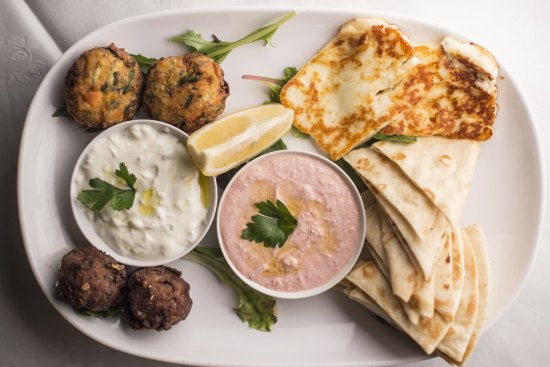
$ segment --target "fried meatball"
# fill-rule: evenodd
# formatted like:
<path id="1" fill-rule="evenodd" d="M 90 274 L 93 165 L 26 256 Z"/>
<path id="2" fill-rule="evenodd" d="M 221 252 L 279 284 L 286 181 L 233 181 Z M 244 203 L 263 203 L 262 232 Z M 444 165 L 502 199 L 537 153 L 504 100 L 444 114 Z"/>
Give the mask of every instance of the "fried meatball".
<path id="1" fill-rule="evenodd" d="M 122 291 L 126 284 L 127 278 L 124 264 L 118 263 L 115 259 L 92 246 L 74 248 L 62 258 L 57 286 L 58 293 L 68 304 L 77 309 L 83 308 L 94 311 L 105 311 L 118 305 L 124 296 Z"/>
<path id="2" fill-rule="evenodd" d="M 112 44 L 107 47 L 97 47 L 83 53 L 72 65 L 65 78 L 65 95 L 68 112 L 77 122 L 87 127 L 96 128 L 107 128 L 113 125 L 133 118 L 139 106 L 143 84 L 143 80 L 138 63 L 130 54 Z"/>
<path id="3" fill-rule="evenodd" d="M 127 297 L 123 309 L 123 314 L 132 329 L 155 329 L 159 331 L 168 330 L 174 325 L 186 318 L 192 308 L 192 301 L 189 295 L 190 285 L 181 278 L 181 271 L 165 266 L 156 266 L 158 267 L 141 268 L 129 275 Z"/>
<path id="4" fill-rule="evenodd" d="M 177 126 L 187 133 L 191 133 L 205 124 L 214 120 L 221 115 L 225 107 L 225 101 L 229 94 L 229 85 L 225 82 L 223 71 L 217 62 L 206 56 L 199 53 L 190 53 L 185 55 L 162 58 L 157 61 L 150 69 L 147 77 L 143 103 L 152 118 Z"/>

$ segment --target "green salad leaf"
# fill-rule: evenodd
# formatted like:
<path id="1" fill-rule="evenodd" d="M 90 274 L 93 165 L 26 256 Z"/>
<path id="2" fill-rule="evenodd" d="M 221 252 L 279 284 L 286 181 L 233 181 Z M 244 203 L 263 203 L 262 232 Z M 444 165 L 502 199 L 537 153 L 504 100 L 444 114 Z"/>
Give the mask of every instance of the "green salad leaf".
<path id="1" fill-rule="evenodd" d="M 283 71 L 283 78 L 275 78 L 267 77 L 252 75 L 243 75 L 242 79 L 248 80 L 252 80 L 260 82 L 268 86 L 269 88 L 269 100 L 264 103 L 280 103 L 280 93 L 284 85 L 298 73 L 298 69 L 294 67 L 286 67 Z"/>
<path id="2" fill-rule="evenodd" d="M 239 305 L 234 309 L 238 316 L 251 328 L 262 331 L 270 331 L 272 327 L 277 321 L 276 300 L 272 297 L 259 292 L 250 287 L 241 280 L 231 269 L 227 263 L 218 247 L 197 247 L 186 255 L 185 259 L 201 265 L 213 272 L 221 282 L 231 286 L 239 295 Z"/>
<path id="3" fill-rule="evenodd" d="M 287 14 L 278 21 L 274 23 L 256 30 L 242 38 L 234 42 L 221 41 L 215 36 L 213 41 L 208 41 L 203 38 L 202 35 L 192 30 L 186 32 L 180 35 L 170 38 L 170 41 L 184 44 L 192 50 L 207 55 L 220 64 L 234 48 L 250 43 L 261 40 L 264 41 L 264 45 L 271 44 L 272 37 L 278 28 L 297 14 L 294 11 Z"/>
<path id="4" fill-rule="evenodd" d="M 285 243 L 290 235 L 294 230 L 297 224 L 297 220 L 290 212 L 286 206 L 282 201 L 278 200 L 274 203 L 269 200 L 254 204 L 258 210 L 260 215 L 255 215 L 251 217 L 252 222 L 246 224 L 246 228 L 242 231 L 241 238 L 258 243 L 263 243 L 265 247 L 269 247 L 273 248 L 277 246 L 282 247 Z"/>
<path id="5" fill-rule="evenodd" d="M 129 172 L 124 162 L 120 162 L 118 170 L 115 170 L 115 175 L 124 180 L 129 187 L 128 189 L 121 189 L 101 179 L 97 178 L 89 180 L 89 184 L 93 189 L 81 191 L 77 197 L 80 202 L 96 213 L 98 213 L 107 203 L 111 202 L 111 208 L 116 211 L 127 210 L 132 207 L 135 197 L 136 190 L 134 186 L 137 180 L 136 175 L 129 173 Z"/>
<path id="6" fill-rule="evenodd" d="M 350 164 L 346 162 L 343 158 L 333 162 L 337 165 L 345 172 L 352 181 L 360 193 L 361 192 L 368 190 L 367 189 L 366 185 L 357 173 Z"/>
<path id="7" fill-rule="evenodd" d="M 72 118 L 72 117 L 69 113 L 66 105 L 62 105 L 56 109 L 52 115 L 52 117 L 67 117 Z"/>
<path id="8" fill-rule="evenodd" d="M 149 58 L 140 54 L 131 54 L 131 55 L 138 63 L 140 69 L 143 76 L 146 76 L 150 68 L 157 60 L 158 59 L 153 58 Z"/>
<path id="9" fill-rule="evenodd" d="M 397 135 L 388 135 L 380 133 L 376 133 L 372 138 L 377 140 L 384 141 L 395 142 L 406 143 L 414 143 L 417 141 L 417 137 L 413 136 Z"/>

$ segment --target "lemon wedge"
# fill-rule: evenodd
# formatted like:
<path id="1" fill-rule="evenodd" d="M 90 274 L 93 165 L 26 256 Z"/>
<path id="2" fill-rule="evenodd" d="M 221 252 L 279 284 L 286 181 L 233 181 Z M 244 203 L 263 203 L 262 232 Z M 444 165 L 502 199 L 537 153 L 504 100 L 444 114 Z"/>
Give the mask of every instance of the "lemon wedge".
<path id="1" fill-rule="evenodd" d="M 293 111 L 279 104 L 269 104 L 252 108 L 225 116 L 218 120 L 204 126 L 189 136 L 187 144 L 189 153 L 202 173 L 206 176 L 216 176 L 229 170 L 257 155 L 272 145 L 284 135 L 291 127 L 294 115 Z"/>

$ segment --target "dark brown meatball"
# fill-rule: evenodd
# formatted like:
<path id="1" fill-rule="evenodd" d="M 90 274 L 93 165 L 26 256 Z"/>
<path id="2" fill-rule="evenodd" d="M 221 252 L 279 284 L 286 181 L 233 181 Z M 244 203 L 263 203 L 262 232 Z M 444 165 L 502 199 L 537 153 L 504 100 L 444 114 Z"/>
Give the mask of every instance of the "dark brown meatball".
<path id="1" fill-rule="evenodd" d="M 224 111 L 225 101 L 229 94 L 229 87 L 224 78 L 224 74 L 219 64 L 210 58 L 199 53 L 190 53 L 185 55 L 168 57 L 159 59 L 150 69 L 147 78 L 143 103 L 152 118 L 177 126 L 186 132 L 191 133 L 207 123 L 215 120 Z"/>
<path id="2" fill-rule="evenodd" d="M 132 329 L 155 329 L 159 331 L 168 330 L 174 325 L 186 318 L 192 308 L 192 301 L 189 295 L 190 285 L 181 278 L 181 271 L 165 266 L 138 269 L 129 276 L 127 298 L 123 309 L 123 313 Z"/>
<path id="3" fill-rule="evenodd" d="M 94 311 L 105 311 L 119 304 L 123 296 L 122 291 L 126 284 L 127 277 L 124 264 L 118 263 L 115 259 L 92 246 L 84 246 L 72 250 L 63 257 L 59 271 L 59 279 L 57 285 L 58 292 L 65 302 L 77 309 L 83 308 Z"/>
<path id="4" fill-rule="evenodd" d="M 138 63 L 130 54 L 112 44 L 107 47 L 97 47 L 83 53 L 73 64 L 66 75 L 65 84 L 65 95 L 68 113 L 79 123 L 90 128 L 107 128 L 113 125 L 133 118 L 139 106 L 143 84 L 143 80 Z"/>

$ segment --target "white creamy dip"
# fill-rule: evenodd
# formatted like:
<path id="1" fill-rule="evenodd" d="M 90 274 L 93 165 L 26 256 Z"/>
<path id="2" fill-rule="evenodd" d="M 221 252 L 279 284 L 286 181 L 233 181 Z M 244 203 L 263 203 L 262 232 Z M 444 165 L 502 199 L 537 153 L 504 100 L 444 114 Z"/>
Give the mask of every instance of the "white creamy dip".
<path id="1" fill-rule="evenodd" d="M 89 148 L 75 176 L 75 200 L 82 208 L 101 239 L 118 253 L 132 258 L 152 260 L 172 256 L 182 252 L 202 234 L 206 227 L 208 214 L 205 182 L 189 155 L 185 144 L 167 130 L 159 130 L 145 124 L 136 124 L 94 142 Z M 137 177 L 135 200 L 130 210 L 114 211 L 109 203 L 97 214 L 80 203 L 76 197 L 82 190 L 90 189 L 89 180 L 93 178 L 99 178 L 121 188 L 127 188 L 126 183 L 115 175 L 115 171 L 121 162 L 125 163 L 129 171 Z"/>

